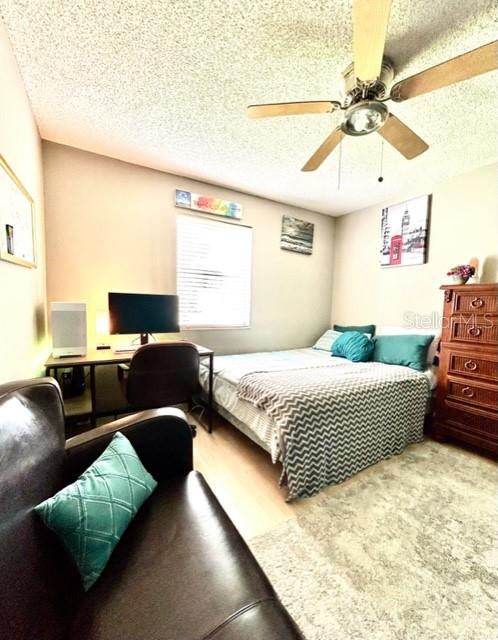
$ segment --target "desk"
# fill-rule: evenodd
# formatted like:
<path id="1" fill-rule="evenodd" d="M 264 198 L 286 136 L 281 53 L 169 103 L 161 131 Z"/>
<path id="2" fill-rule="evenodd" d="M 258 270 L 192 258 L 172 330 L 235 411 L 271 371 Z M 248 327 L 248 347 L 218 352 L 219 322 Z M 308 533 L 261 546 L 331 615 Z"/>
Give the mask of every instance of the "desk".
<path id="1" fill-rule="evenodd" d="M 97 412 L 96 407 L 96 384 L 95 367 L 102 365 L 122 364 L 130 362 L 135 352 L 115 352 L 111 349 L 102 350 L 92 349 L 87 349 L 87 356 L 72 356 L 55 358 L 51 356 L 45 363 L 46 376 L 50 376 L 52 371 L 64 368 L 69 368 L 77 366 L 89 367 L 90 375 L 90 385 L 91 407 L 90 412 L 83 412 L 77 415 L 90 415 L 91 425 L 96 426 L 97 418 L 111 415 L 115 415 L 115 412 Z M 210 434 L 212 432 L 213 416 L 213 362 L 214 352 L 210 349 L 203 347 L 199 345 L 195 345 L 198 350 L 200 358 L 209 358 L 208 412 L 209 411 L 207 430 Z"/>

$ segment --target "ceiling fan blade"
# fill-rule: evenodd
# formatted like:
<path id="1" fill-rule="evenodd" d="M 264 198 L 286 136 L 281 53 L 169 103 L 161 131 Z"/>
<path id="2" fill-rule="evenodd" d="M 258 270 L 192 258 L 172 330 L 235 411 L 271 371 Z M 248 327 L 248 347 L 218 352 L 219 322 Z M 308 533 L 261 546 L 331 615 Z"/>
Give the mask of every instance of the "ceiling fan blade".
<path id="1" fill-rule="evenodd" d="M 302 168 L 301 170 L 307 172 L 316 170 L 330 154 L 341 141 L 345 135 L 339 126 L 330 134 L 310 158 Z"/>
<path id="2" fill-rule="evenodd" d="M 405 79 L 395 84 L 391 91 L 391 99 L 397 102 L 403 101 L 473 77 L 493 70 L 498 68 L 498 40 L 456 57 Z"/>
<path id="3" fill-rule="evenodd" d="M 429 148 L 427 144 L 407 126 L 393 114 L 389 114 L 388 118 L 382 127 L 377 131 L 381 136 L 401 153 L 406 159 L 412 159 L 423 153 Z"/>
<path id="4" fill-rule="evenodd" d="M 356 78 L 363 82 L 371 82 L 376 80 L 380 74 L 391 5 L 391 0 L 353 0 L 353 49 L 354 71 Z"/>
<path id="5" fill-rule="evenodd" d="M 247 108 L 247 115 L 251 118 L 256 118 L 280 116 L 290 115 L 313 114 L 330 113 L 341 107 L 340 103 L 335 101 L 310 101 L 306 102 L 298 102 L 252 105 Z"/>

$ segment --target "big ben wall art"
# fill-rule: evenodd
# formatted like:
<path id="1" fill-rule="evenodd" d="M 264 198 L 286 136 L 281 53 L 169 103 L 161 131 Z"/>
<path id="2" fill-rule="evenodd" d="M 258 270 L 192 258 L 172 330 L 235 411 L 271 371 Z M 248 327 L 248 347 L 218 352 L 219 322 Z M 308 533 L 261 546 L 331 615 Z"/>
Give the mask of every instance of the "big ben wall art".
<path id="1" fill-rule="evenodd" d="M 410 266 L 427 263 L 430 216 L 431 195 L 426 195 L 409 200 L 382 209 L 380 263 L 381 267 Z"/>

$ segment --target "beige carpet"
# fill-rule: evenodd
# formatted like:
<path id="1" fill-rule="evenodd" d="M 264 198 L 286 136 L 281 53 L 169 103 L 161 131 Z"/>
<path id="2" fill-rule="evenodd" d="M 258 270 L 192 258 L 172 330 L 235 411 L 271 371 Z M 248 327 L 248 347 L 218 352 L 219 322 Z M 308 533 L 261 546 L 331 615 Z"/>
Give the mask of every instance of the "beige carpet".
<path id="1" fill-rule="evenodd" d="M 250 540 L 250 546 L 308 640 L 493 640 L 498 637 L 498 506 L 497 467 L 494 462 L 456 448 L 429 441 L 411 446 L 402 454 L 372 467 L 343 484 L 330 489 L 306 511 L 269 532 Z"/>

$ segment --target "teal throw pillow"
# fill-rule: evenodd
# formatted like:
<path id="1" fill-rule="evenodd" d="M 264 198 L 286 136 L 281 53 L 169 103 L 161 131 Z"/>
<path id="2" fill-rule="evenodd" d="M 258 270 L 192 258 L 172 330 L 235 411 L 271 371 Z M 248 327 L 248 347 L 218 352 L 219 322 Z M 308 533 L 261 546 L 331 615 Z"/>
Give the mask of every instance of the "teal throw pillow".
<path id="1" fill-rule="evenodd" d="M 352 331 L 369 334 L 371 337 L 375 335 L 376 325 L 374 324 L 368 324 L 370 325 L 348 326 L 334 325 L 333 327 L 335 331 L 344 332 L 350 332 Z"/>
<path id="2" fill-rule="evenodd" d="M 76 481 L 35 507 L 43 522 L 61 538 L 64 545 L 76 564 L 82 578 L 84 590 L 88 591 L 102 573 L 117 543 L 143 503 L 152 493 L 158 484 L 144 467 L 129 440 L 117 431 L 108 447 Z"/>
<path id="3" fill-rule="evenodd" d="M 372 340 L 363 333 L 353 331 L 342 333 L 340 337 L 336 339 L 332 346 L 332 356 L 343 357 L 353 362 L 365 362 L 370 360 L 374 347 Z"/>
<path id="4" fill-rule="evenodd" d="M 374 338 L 374 347 L 373 360 L 382 363 L 406 366 L 419 371 L 425 371 L 427 367 L 427 355 L 429 347 L 434 338 L 434 335 L 411 335 L 385 335 Z"/>

